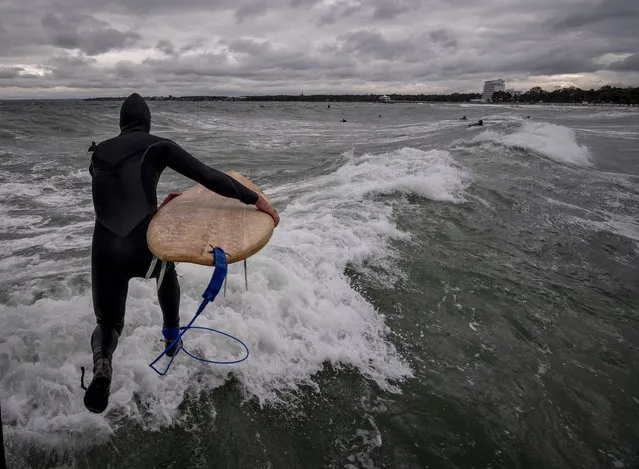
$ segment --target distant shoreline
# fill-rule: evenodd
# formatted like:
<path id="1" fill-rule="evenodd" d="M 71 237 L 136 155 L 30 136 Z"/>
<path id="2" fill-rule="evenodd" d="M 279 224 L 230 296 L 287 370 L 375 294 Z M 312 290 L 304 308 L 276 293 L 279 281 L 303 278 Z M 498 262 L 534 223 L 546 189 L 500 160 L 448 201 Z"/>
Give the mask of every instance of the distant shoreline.
<path id="1" fill-rule="evenodd" d="M 145 97 L 146 100 L 153 101 L 251 101 L 267 102 L 269 101 L 290 102 L 323 102 L 327 103 L 336 102 L 362 102 L 387 103 L 379 100 L 379 95 L 259 95 L 234 97 L 230 96 L 151 96 Z M 412 102 L 471 102 L 472 99 L 477 99 L 482 96 L 478 93 L 459 94 L 455 93 L 450 95 L 391 95 L 391 103 Z M 91 98 L 85 98 L 84 101 L 122 101 L 127 97 L 93 97 Z"/>
<path id="2" fill-rule="evenodd" d="M 337 95 L 253 95 L 235 97 L 231 96 L 210 95 L 166 96 L 145 96 L 146 101 L 175 102 L 301 102 L 322 103 L 328 106 L 332 103 L 362 103 L 395 104 L 439 103 L 448 104 L 479 104 L 557 105 L 598 106 L 631 107 L 639 107 L 639 88 L 617 88 L 605 87 L 599 90 L 584 91 L 576 89 L 565 89 L 548 92 L 542 90 L 515 95 L 501 92 L 495 94 L 490 102 L 480 101 L 480 93 L 456 93 L 445 95 L 402 95 L 398 94 L 384 95 L 384 100 L 379 99 L 381 95 L 368 94 L 362 95 L 345 94 Z M 121 102 L 125 100 L 125 96 L 119 97 L 99 96 L 84 98 L 0 98 L 0 102 L 70 101 L 93 102 Z"/>
<path id="3" fill-rule="evenodd" d="M 547 92 L 536 87 L 527 92 L 517 95 L 501 92 L 495 93 L 492 100 L 487 103 L 480 100 L 482 94 L 476 93 L 458 93 L 435 95 L 416 94 L 418 95 L 392 94 L 385 96 L 385 101 L 380 100 L 380 95 L 371 94 L 307 95 L 250 95 L 237 97 L 212 95 L 178 96 L 149 96 L 144 98 L 149 101 L 179 101 L 196 102 L 219 101 L 248 102 L 308 102 L 325 103 L 352 102 L 390 104 L 413 103 L 449 103 L 482 104 L 511 104 L 584 105 L 639 106 L 639 88 L 621 88 L 603 87 L 598 90 L 590 90 L 586 91 L 570 88 Z M 123 101 L 127 97 L 93 97 L 83 99 L 83 101 Z"/>

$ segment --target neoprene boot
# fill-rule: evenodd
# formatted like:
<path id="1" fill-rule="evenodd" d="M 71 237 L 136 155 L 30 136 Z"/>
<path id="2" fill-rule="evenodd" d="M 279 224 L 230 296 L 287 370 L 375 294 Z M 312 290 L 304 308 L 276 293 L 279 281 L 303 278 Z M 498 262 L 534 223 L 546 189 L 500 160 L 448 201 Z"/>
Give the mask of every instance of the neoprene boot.
<path id="1" fill-rule="evenodd" d="M 86 408 L 90 411 L 96 413 L 101 413 L 107 408 L 110 391 L 110 387 L 112 376 L 112 371 L 111 360 L 103 358 L 94 361 L 93 378 L 84 396 L 84 403 Z"/>
<path id="2" fill-rule="evenodd" d="M 162 331 L 165 341 L 165 349 L 171 345 L 179 335 L 179 327 L 168 328 L 164 325 Z M 173 357 L 179 350 L 183 344 L 182 339 L 180 339 L 175 345 L 166 351 L 166 355 L 169 357 Z"/>

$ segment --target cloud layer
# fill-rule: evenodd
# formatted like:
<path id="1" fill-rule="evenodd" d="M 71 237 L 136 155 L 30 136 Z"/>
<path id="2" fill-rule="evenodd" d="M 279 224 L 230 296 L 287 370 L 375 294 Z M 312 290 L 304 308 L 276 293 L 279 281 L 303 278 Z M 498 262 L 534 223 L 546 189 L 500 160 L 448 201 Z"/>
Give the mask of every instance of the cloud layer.
<path id="1" fill-rule="evenodd" d="M 125 95 L 134 89 L 144 94 L 220 94 L 361 92 L 365 93 L 478 91 L 483 80 L 502 76 L 511 87 L 526 89 L 536 84 L 550 88 L 569 84 L 589 88 L 606 84 L 639 85 L 639 2 L 626 0 L 419 0 L 116 0 L 107 3 L 96 0 L 24 0 L 0 3 L 0 97 Z"/>

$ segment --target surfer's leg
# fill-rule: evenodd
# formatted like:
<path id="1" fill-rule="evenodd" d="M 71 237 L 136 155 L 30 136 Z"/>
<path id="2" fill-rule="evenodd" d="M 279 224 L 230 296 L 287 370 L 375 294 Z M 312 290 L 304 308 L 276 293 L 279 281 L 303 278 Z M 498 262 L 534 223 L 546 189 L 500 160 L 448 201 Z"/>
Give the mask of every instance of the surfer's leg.
<path id="1" fill-rule="evenodd" d="M 97 228 L 94 236 L 92 250 L 92 288 L 94 312 L 97 324 L 91 336 L 91 343 L 93 355 L 93 378 L 84 396 L 85 407 L 92 412 L 101 413 L 107 408 L 112 374 L 111 360 L 124 324 L 124 318 L 129 278 L 114 260 L 116 253 L 111 252 L 111 246 L 105 236 Z"/>
<path id="2" fill-rule="evenodd" d="M 179 327 L 179 321 L 180 287 L 176 271 L 173 263 L 168 263 L 164 277 L 160 288 L 158 292 L 158 300 L 162 311 L 164 327 L 165 326 L 170 328 Z"/>
<path id="3" fill-rule="evenodd" d="M 165 340 L 165 347 L 167 347 L 176 339 L 179 334 L 179 326 L 180 322 L 179 315 L 180 289 L 179 283 L 175 267 L 173 263 L 168 263 L 158 294 L 158 300 L 162 311 L 163 319 L 163 333 Z M 180 342 L 166 352 L 168 356 L 173 356 L 181 343 Z"/>
<path id="4" fill-rule="evenodd" d="M 105 272 L 96 275 L 94 269 L 93 280 L 93 295 L 94 311 L 97 323 L 91 338 L 94 363 L 101 358 L 111 360 L 118 343 L 119 336 L 123 330 L 126 300 L 129 279 L 119 275 L 115 272 Z"/>
<path id="5" fill-rule="evenodd" d="M 95 413 L 100 413 L 104 411 L 108 404 L 112 374 L 111 360 L 118 343 L 118 339 L 123 329 L 126 298 L 128 287 L 128 278 L 119 275 L 115 272 L 110 272 L 106 269 L 93 268 L 93 294 L 94 310 L 97 321 L 97 325 L 91 337 L 91 343 L 93 354 L 93 378 L 84 396 L 84 402 L 87 409 Z"/>

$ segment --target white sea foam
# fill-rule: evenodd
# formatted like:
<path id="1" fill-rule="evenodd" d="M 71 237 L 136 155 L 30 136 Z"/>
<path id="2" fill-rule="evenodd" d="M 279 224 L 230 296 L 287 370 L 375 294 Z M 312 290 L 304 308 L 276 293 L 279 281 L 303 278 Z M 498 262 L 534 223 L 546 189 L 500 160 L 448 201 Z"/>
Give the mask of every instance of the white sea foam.
<path id="1" fill-rule="evenodd" d="M 638 248 L 639 246 L 639 225 L 635 216 L 631 216 L 619 214 L 606 213 L 599 211 L 599 215 L 605 218 L 604 220 L 593 220 L 575 216 L 571 216 L 567 217 L 568 220 L 581 226 L 587 228 L 610 233 L 633 240 Z"/>
<path id="2" fill-rule="evenodd" d="M 603 108 L 590 108 L 593 110 L 590 112 L 578 115 L 572 116 L 572 118 L 579 119 L 609 119 L 622 118 L 626 119 L 638 115 L 637 111 L 633 108 L 615 110 L 611 110 Z"/>
<path id="3" fill-rule="evenodd" d="M 433 150 L 427 151 L 406 147 L 392 152 L 351 158 L 350 162 L 342 167 L 336 172 L 335 176 L 347 183 L 347 190 L 352 191 L 354 195 L 362 197 L 369 193 L 388 194 L 398 192 L 417 195 L 437 201 L 464 202 L 464 192 L 468 184 L 468 174 L 458 166 L 447 151 Z"/>
<path id="4" fill-rule="evenodd" d="M 58 446 L 98 441 L 112 431 L 112 425 L 133 419 L 145 428 L 158 428 L 179 421 L 178 405 L 186 398 L 223 385 L 232 372 L 244 388 L 247 397 L 253 397 L 263 404 L 287 403 L 286 393 L 308 386 L 319 389 L 313 377 L 329 361 L 334 368 L 350 367 L 392 393 L 398 390 L 397 381 L 411 377 L 413 372 L 388 339 L 389 329 L 385 321 L 385 311 L 379 311 L 352 287 L 344 268 L 349 264 L 382 263 L 390 256 L 389 241 L 410 237 L 393 223 L 393 204 L 397 198 L 374 197 L 381 194 L 410 193 L 437 201 L 463 202 L 467 177 L 446 152 L 403 149 L 389 153 L 358 156 L 347 154 L 343 166 L 333 173 L 265 190 L 280 208 L 282 220 L 269 244 L 249 261 L 249 289 L 245 292 L 243 274 L 239 265 L 229 265 L 228 291 L 209 306 L 196 324 L 223 330 L 244 339 L 251 351 L 248 360 L 237 365 L 215 366 L 196 361 L 180 353 L 166 377 L 159 377 L 148 365 L 161 350 L 161 317 L 153 281 L 135 279 L 130 282 L 125 329 L 116 352 L 110 406 L 104 415 L 92 415 L 84 409 L 79 381 L 81 364 L 91 368 L 90 336 L 95 323 L 89 291 L 79 294 L 71 278 L 61 281 L 70 283 L 43 299 L 25 292 L 12 294 L 12 305 L 0 305 L 3 326 L 0 330 L 0 396 L 7 439 L 29 441 Z M 188 321 L 197 309 L 211 269 L 190 264 L 178 264 L 182 291 L 181 307 L 183 324 Z M 188 348 L 203 357 L 221 359 L 238 358 L 242 351 L 235 342 L 218 335 L 192 330 L 184 337 Z M 48 241 L 64 250 L 72 243 L 87 245 L 86 235 L 76 230 L 86 229 L 80 224 L 65 229 L 65 236 Z M 43 289 L 45 278 L 23 283 L 26 289 Z M 6 260 L 2 269 L 9 273 L 18 265 Z M 31 188 L 16 186 L 20 191 L 30 194 Z M 55 269 L 56 263 L 49 263 L 44 269 Z M 200 411 L 214 413 L 213 407 Z"/>
<path id="5" fill-rule="evenodd" d="M 580 132 L 585 133 L 601 136 L 617 139 L 639 140 L 639 132 L 632 130 L 615 130 L 607 128 L 596 128 L 594 129 L 580 128 L 575 129 Z"/>
<path id="6" fill-rule="evenodd" d="M 491 141 L 510 147 L 522 148 L 538 153 L 556 162 L 585 167 L 592 165 L 587 147 L 578 143 L 574 130 L 567 127 L 549 123 L 525 122 L 512 133 L 503 133 L 492 130 L 486 130 L 471 140 L 477 142 Z"/>

